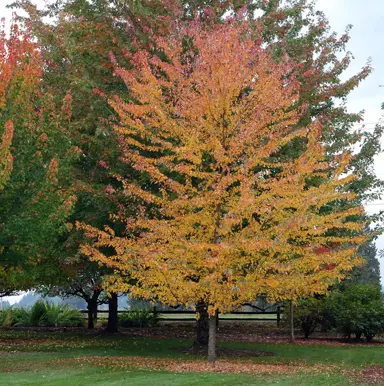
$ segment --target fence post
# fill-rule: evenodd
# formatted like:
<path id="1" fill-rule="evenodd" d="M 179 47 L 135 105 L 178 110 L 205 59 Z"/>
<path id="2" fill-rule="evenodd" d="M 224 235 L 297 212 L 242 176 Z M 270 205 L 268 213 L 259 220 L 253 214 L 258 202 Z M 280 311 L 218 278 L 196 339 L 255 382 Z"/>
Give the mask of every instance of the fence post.
<path id="1" fill-rule="evenodd" d="M 281 310 L 280 306 L 281 305 L 277 306 L 277 324 L 278 328 L 280 326 L 281 316 Z"/>

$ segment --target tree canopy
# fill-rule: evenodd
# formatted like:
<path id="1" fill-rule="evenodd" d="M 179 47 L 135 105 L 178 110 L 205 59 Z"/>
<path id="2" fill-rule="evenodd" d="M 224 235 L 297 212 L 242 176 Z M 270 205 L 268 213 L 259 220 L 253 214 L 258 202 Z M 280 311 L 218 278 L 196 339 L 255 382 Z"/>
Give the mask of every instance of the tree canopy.
<path id="1" fill-rule="evenodd" d="M 125 195 L 138 202 L 135 218 L 119 212 L 113 217 L 125 225 L 125 235 L 119 236 L 108 226 L 104 232 L 89 226 L 83 226 L 89 236 L 96 240 L 83 247 L 83 253 L 113 269 L 108 289 L 130 291 L 133 295 L 156 299 L 166 304 L 196 304 L 201 298 L 207 303 L 209 314 L 215 315 L 217 311 L 227 312 L 258 295 L 265 295 L 274 300 L 291 299 L 323 292 L 361 261 L 356 257 L 356 248 L 367 239 L 362 233 L 366 222 L 356 220 L 364 214 L 362 207 L 354 204 L 355 194 L 348 190 L 348 185 L 355 177 L 347 173 L 352 154 L 345 151 L 330 159 L 320 141 L 322 130 L 321 116 L 304 127 L 302 118 L 309 105 L 300 103 L 300 87 L 296 71 L 301 67 L 285 54 L 276 59 L 272 48 L 263 48 L 262 33 L 256 40 L 245 19 L 237 17 L 222 24 L 192 23 L 180 24 L 174 34 L 155 39 L 156 54 L 139 48 L 131 57 L 132 68 L 128 70 L 117 67 L 115 72 L 121 76 L 130 92 L 129 102 L 116 97 L 109 102 L 121 119 L 115 127 L 123 153 L 123 161 L 137 172 L 147 175 L 147 183 L 143 185 L 126 176 L 117 176 Z M 297 139 L 303 139 L 304 146 L 296 157 L 282 158 L 279 152 Z M 134 279 L 134 284 L 123 279 L 128 276 Z"/>

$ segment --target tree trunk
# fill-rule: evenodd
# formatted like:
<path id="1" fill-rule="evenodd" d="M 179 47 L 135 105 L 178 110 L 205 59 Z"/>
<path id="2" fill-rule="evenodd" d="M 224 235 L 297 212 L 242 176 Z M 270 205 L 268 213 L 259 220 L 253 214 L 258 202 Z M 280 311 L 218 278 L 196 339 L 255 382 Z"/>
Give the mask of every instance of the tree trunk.
<path id="1" fill-rule="evenodd" d="M 366 340 L 368 342 L 372 342 L 375 335 L 376 334 L 365 334 Z"/>
<path id="2" fill-rule="evenodd" d="M 206 346 L 208 345 L 209 329 L 209 316 L 207 310 L 207 306 L 204 301 L 201 301 L 197 303 L 196 308 L 196 312 L 199 313 L 200 317 L 199 318 L 196 322 L 196 339 L 194 343 L 195 346 Z"/>
<path id="3" fill-rule="evenodd" d="M 118 297 L 117 293 L 111 293 L 111 294 L 108 300 L 108 321 L 106 329 L 106 332 L 113 333 L 119 332 L 118 331 Z"/>
<path id="4" fill-rule="evenodd" d="M 290 301 L 290 342 L 294 343 L 293 342 L 295 341 L 294 330 L 294 308 L 293 301 Z"/>
<path id="5" fill-rule="evenodd" d="M 93 312 L 93 308 L 90 301 L 87 302 L 88 319 L 87 328 L 90 329 L 94 329 L 94 321 Z"/>
<path id="6" fill-rule="evenodd" d="M 87 300 L 88 320 L 88 329 L 94 329 L 95 325 L 95 321 L 96 319 L 95 315 L 97 315 L 97 298 L 93 297 Z"/>
<path id="7" fill-rule="evenodd" d="M 216 359 L 216 329 L 217 329 L 216 325 L 217 317 L 217 313 L 214 315 L 209 317 L 209 331 L 208 352 L 208 362 L 211 363 L 215 363 Z"/>

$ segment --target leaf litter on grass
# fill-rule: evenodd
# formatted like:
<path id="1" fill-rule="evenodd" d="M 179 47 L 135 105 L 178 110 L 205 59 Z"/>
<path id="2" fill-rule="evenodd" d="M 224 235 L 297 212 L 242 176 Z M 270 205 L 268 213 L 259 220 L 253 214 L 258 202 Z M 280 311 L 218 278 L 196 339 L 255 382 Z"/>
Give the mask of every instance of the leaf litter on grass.
<path id="1" fill-rule="evenodd" d="M 366 366 L 359 374 L 359 378 L 365 383 L 372 385 L 384 385 L 384 366 Z"/>
<path id="2" fill-rule="evenodd" d="M 117 356 L 90 356 L 86 357 L 76 357 L 77 363 L 86 363 L 91 365 L 107 369 L 122 370 L 132 368 L 144 370 L 179 372 L 181 373 L 188 372 L 194 372 L 207 373 L 211 372 L 218 373 L 234 373 L 239 374 L 243 373 L 284 374 L 292 374 L 301 372 L 315 374 L 340 372 L 340 368 L 336 366 L 291 364 L 272 364 L 256 363 L 251 360 L 218 360 L 213 364 L 209 363 L 205 360 L 188 359 L 176 358 L 178 359 L 134 356 L 125 357 Z"/>

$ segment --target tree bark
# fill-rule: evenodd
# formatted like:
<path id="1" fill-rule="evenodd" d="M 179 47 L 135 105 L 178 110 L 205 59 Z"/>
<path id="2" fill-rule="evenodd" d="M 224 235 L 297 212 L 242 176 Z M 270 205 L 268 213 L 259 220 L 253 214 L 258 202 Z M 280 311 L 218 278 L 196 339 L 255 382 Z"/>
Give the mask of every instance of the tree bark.
<path id="1" fill-rule="evenodd" d="M 196 339 L 194 343 L 195 346 L 208 346 L 209 332 L 209 316 L 207 310 L 207 306 L 204 301 L 199 301 L 196 306 L 196 312 L 199 313 L 200 317 L 199 318 L 196 322 Z"/>
<path id="2" fill-rule="evenodd" d="M 97 303 L 96 306 L 94 309 L 93 318 L 95 322 L 97 321 L 98 317 Z"/>
<path id="3" fill-rule="evenodd" d="M 94 329 L 94 323 L 93 312 L 91 304 L 88 302 L 87 306 L 88 314 L 88 319 L 87 328 L 90 329 Z"/>
<path id="4" fill-rule="evenodd" d="M 293 342 L 295 341 L 294 330 L 294 306 L 293 301 L 290 301 L 290 342 L 294 343 Z"/>
<path id="5" fill-rule="evenodd" d="M 111 294 L 108 300 L 108 321 L 107 326 L 105 331 L 110 333 L 114 333 L 118 332 L 118 297 L 117 293 L 111 293 Z"/>
<path id="6" fill-rule="evenodd" d="M 215 363 L 216 359 L 216 328 L 217 330 L 216 324 L 217 318 L 217 314 L 214 315 L 209 317 L 209 332 L 208 353 L 208 362 L 211 363 Z"/>
<path id="7" fill-rule="evenodd" d="M 97 314 L 97 298 L 91 297 L 93 298 L 91 298 L 87 300 L 88 320 L 88 329 L 94 329 L 95 325 L 95 321 Z"/>

